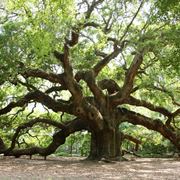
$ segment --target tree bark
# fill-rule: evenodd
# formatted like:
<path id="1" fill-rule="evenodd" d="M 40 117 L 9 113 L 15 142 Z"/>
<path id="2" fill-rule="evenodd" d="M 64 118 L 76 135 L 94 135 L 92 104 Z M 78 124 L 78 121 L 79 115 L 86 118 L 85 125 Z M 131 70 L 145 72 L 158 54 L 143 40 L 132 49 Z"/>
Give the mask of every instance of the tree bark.
<path id="1" fill-rule="evenodd" d="M 4 142 L 0 136 L 0 153 L 4 153 L 5 149 L 6 151 L 6 147 L 4 143 Z"/>
<path id="2" fill-rule="evenodd" d="M 121 153 L 120 149 L 122 142 L 122 138 L 118 128 L 114 128 L 108 129 L 110 128 L 104 128 L 104 129 L 98 132 L 91 132 L 91 140 L 90 153 L 89 158 L 95 160 L 100 160 L 103 158 L 110 160 L 115 160 L 120 158 L 121 157 Z"/>

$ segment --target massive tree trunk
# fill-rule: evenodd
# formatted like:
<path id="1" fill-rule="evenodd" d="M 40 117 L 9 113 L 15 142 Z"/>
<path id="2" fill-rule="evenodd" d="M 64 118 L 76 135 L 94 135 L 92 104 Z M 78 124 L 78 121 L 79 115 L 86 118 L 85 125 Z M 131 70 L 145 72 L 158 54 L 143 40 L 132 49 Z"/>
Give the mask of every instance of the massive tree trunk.
<path id="1" fill-rule="evenodd" d="M 111 160 L 120 159 L 121 153 L 120 149 L 122 144 L 123 136 L 121 132 L 120 134 L 119 127 L 120 121 L 117 120 L 114 115 L 115 115 L 113 111 L 109 106 L 104 112 L 105 112 L 105 114 L 103 118 L 103 129 L 96 131 L 96 129 L 92 129 L 90 130 L 91 134 L 91 142 L 89 158 L 91 159 L 95 159 L 99 160 L 103 158 Z"/>
<path id="2" fill-rule="evenodd" d="M 92 159 L 96 159 L 100 160 L 101 158 L 112 159 L 119 158 L 120 156 L 120 147 L 121 141 L 120 134 L 117 130 L 113 129 L 104 129 L 98 133 L 92 132 L 91 141 L 90 153 L 89 158 Z"/>

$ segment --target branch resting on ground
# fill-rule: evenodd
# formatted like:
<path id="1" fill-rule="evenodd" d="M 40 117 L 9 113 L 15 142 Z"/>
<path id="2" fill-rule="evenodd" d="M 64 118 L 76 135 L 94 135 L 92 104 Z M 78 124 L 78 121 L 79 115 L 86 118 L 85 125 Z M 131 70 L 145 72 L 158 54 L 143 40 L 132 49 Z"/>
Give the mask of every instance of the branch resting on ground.
<path id="1" fill-rule="evenodd" d="M 39 154 L 43 156 L 46 156 L 51 154 L 55 152 L 58 147 L 63 144 L 64 144 L 66 137 L 75 132 L 78 131 L 85 129 L 85 130 L 87 129 L 87 125 L 84 120 L 81 120 L 76 118 L 76 119 L 66 123 L 65 126 L 61 124 L 54 121 L 51 124 L 57 127 L 61 127 L 62 129 L 57 132 L 53 135 L 53 139 L 51 143 L 45 148 L 38 147 L 34 147 L 23 149 L 12 149 L 15 147 L 7 149 L 4 153 L 5 156 L 12 156 L 19 157 L 22 155 L 28 155 Z M 32 121 L 26 124 L 28 128 L 28 125 L 32 125 L 39 121 L 40 122 L 44 121 L 46 123 L 50 124 L 50 121 L 46 119 L 42 120 L 38 119 L 34 120 L 32 120 Z M 21 131 L 20 130 L 20 129 L 24 129 L 26 127 L 20 126 L 18 130 L 17 128 L 17 132 Z M 18 135 L 14 135 L 15 138 Z"/>

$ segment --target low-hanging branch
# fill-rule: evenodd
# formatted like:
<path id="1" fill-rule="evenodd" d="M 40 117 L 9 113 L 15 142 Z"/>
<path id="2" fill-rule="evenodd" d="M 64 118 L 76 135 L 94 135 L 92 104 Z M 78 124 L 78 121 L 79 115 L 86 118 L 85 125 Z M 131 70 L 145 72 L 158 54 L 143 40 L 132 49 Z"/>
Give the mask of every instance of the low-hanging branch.
<path id="1" fill-rule="evenodd" d="M 140 140 L 128 134 L 121 133 L 122 135 L 120 136 L 124 137 L 121 139 L 125 140 L 126 139 L 134 143 L 135 143 L 135 151 L 138 151 L 139 145 L 140 144 L 142 143 Z"/>
<path id="2" fill-rule="evenodd" d="M 38 91 L 31 92 L 27 94 L 22 98 L 16 102 L 12 102 L 10 103 L 5 107 L 1 109 L 0 110 L 0 115 L 6 114 L 6 113 L 10 112 L 13 108 L 18 107 L 22 107 L 27 104 L 33 100 L 42 104 L 46 106 L 50 109 L 51 109 L 55 112 L 61 111 L 62 112 L 67 112 L 71 114 L 73 114 L 73 108 L 72 106 L 68 104 L 62 103 L 56 101 L 46 94 L 42 92 L 37 90 Z"/>
<path id="3" fill-rule="evenodd" d="M 16 141 L 17 138 L 21 130 L 31 127 L 38 123 L 43 123 L 51 125 L 56 127 L 60 129 L 65 129 L 65 126 L 62 124 L 56 121 L 50 119 L 42 118 L 35 118 L 37 119 L 30 120 L 30 121 L 19 126 L 16 130 L 16 131 L 13 136 L 11 141 L 11 145 L 9 149 L 7 150 L 8 152 L 13 150 L 11 149 L 14 149 Z"/>
<path id="4" fill-rule="evenodd" d="M 128 98 L 123 101 L 125 102 L 123 103 L 137 106 L 141 106 L 149 109 L 150 110 L 157 112 L 158 112 L 169 118 L 171 118 L 177 116 L 179 114 L 179 110 L 177 110 L 173 113 L 172 113 L 165 108 L 160 106 L 156 106 L 146 101 L 142 100 L 140 100 L 132 96 L 129 96 Z M 107 89 L 108 93 L 111 94 L 118 92 L 122 93 L 122 88 L 120 87 L 119 86 L 114 80 L 110 79 L 105 79 L 98 82 L 99 87 L 103 90 L 106 89 Z"/>
<path id="5" fill-rule="evenodd" d="M 46 156 L 51 154 L 55 152 L 58 147 L 65 142 L 65 138 L 67 137 L 64 136 L 64 132 L 65 131 L 61 130 L 59 132 L 53 135 L 53 139 L 51 143 L 46 148 L 38 147 L 34 147 L 22 149 L 12 149 L 12 150 L 10 149 L 5 152 L 4 153 L 5 156 L 12 156 L 19 157 L 23 155 L 29 155 L 31 156 L 35 154 L 38 154 L 42 156 Z"/>
<path id="6" fill-rule="evenodd" d="M 126 139 L 135 143 L 136 144 L 141 144 L 142 142 L 138 139 L 132 136 L 127 134 L 123 134 L 123 139 Z"/>
<path id="7" fill-rule="evenodd" d="M 180 150 L 180 136 L 176 133 L 178 132 L 174 131 L 164 124 L 163 123 L 161 120 L 157 119 L 153 119 L 132 111 L 128 110 L 124 108 L 118 108 L 119 113 L 121 122 L 128 122 L 135 125 L 141 125 L 147 128 L 148 129 L 153 130 L 158 132 L 163 136 L 168 139 Z"/>
<path id="8" fill-rule="evenodd" d="M 52 141 L 46 148 L 37 147 L 33 147 L 24 149 L 14 149 L 10 148 L 5 151 L 4 154 L 6 156 L 12 156 L 19 157 L 23 155 L 29 155 L 31 156 L 35 154 L 38 154 L 42 156 L 47 156 L 55 152 L 58 147 L 62 144 L 64 144 L 66 137 L 67 137 L 72 133 L 78 131 L 85 130 L 87 129 L 87 125 L 84 120 L 82 120 L 77 118 L 73 120 L 65 123 L 65 126 L 59 123 L 57 125 L 56 122 L 51 123 L 57 127 L 61 127 L 62 129 L 55 133 L 54 133 Z M 51 122 L 47 119 L 43 121 L 45 121 L 49 123 Z M 31 126 L 37 120 L 34 120 L 31 124 Z M 19 130 L 21 129 L 20 127 Z M 24 128 L 23 126 L 22 128 Z"/>

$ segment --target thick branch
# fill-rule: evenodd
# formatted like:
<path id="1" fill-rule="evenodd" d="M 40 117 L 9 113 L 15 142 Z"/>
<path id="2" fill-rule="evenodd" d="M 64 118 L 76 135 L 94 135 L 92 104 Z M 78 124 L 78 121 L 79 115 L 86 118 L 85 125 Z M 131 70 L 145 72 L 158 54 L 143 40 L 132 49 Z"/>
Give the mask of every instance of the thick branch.
<path id="1" fill-rule="evenodd" d="M 125 98 L 123 97 L 128 97 L 131 92 L 133 88 L 133 85 L 134 79 L 137 74 L 139 68 L 143 60 L 143 51 L 140 51 L 139 53 L 138 51 L 133 60 L 133 61 L 126 74 L 124 84 L 122 88 L 122 97 Z"/>
<path id="2" fill-rule="evenodd" d="M 64 90 L 68 90 L 64 87 L 62 86 L 54 86 L 50 88 L 45 91 L 45 93 L 50 94 L 50 93 Z"/>
<path id="3" fill-rule="evenodd" d="M 10 147 L 7 151 L 12 151 L 10 150 L 14 149 L 16 141 L 17 138 L 21 130 L 31 127 L 38 123 L 43 123 L 51 125 L 56 127 L 60 129 L 65 129 L 65 126 L 62 124 L 56 121 L 50 120 L 52 119 L 41 118 L 37 118 L 35 119 L 34 119 L 28 122 L 21 125 L 17 128 L 15 133 L 12 138 L 11 146 Z"/>
<path id="4" fill-rule="evenodd" d="M 134 137 L 130 135 L 126 134 L 124 134 L 122 133 L 123 140 L 126 139 L 135 143 L 136 145 L 135 147 L 135 151 L 138 151 L 139 145 L 139 144 L 143 143 L 141 141 Z"/>
<path id="5" fill-rule="evenodd" d="M 96 77 L 102 69 L 114 58 L 117 57 L 122 50 L 123 46 L 120 48 L 116 47 L 116 48 L 112 53 L 108 55 L 95 65 L 93 68 L 95 75 Z"/>
<path id="6" fill-rule="evenodd" d="M 27 103 L 30 101 L 28 97 L 27 99 L 28 95 L 25 96 L 25 97 L 16 102 L 12 102 L 7 105 L 7 106 L 1 109 L 0 110 L 0 115 L 6 114 L 6 113 L 10 112 L 13 108 L 18 107 L 22 107 Z"/>
<path id="7" fill-rule="evenodd" d="M 81 71 L 77 73 L 75 77 L 77 82 L 78 82 L 82 79 L 86 82 L 91 91 L 94 95 L 96 100 L 100 103 L 104 102 L 104 95 L 102 91 L 97 85 L 95 81 L 95 76 L 93 71 Z"/>
<path id="8" fill-rule="evenodd" d="M 59 131 L 53 135 L 53 139 L 49 146 L 46 148 L 35 147 L 24 149 L 15 149 L 5 153 L 6 156 L 11 156 L 20 157 L 22 155 L 28 155 L 39 154 L 43 156 L 46 156 L 51 154 L 55 152 L 58 147 L 63 144 L 64 144 L 66 137 L 67 137 L 71 134 L 77 131 L 79 131 L 87 128 L 87 125 L 86 125 L 84 120 L 78 119 L 76 119 L 72 121 L 67 123 L 66 126 L 66 128 Z"/>
<path id="9" fill-rule="evenodd" d="M 141 144 L 141 141 L 134 137 L 127 134 L 123 134 L 123 139 L 126 139 L 135 143 L 136 144 Z"/>
<path id="10" fill-rule="evenodd" d="M 175 117 L 179 115 L 180 115 L 180 108 L 178 109 L 174 112 L 172 114 L 173 117 Z"/>
<path id="11" fill-rule="evenodd" d="M 172 113 L 166 109 L 162 107 L 158 106 L 156 106 L 143 100 L 139 100 L 131 96 L 124 102 L 131 105 L 132 105 L 145 107 L 153 111 L 158 112 L 168 117 L 171 117 L 172 115 Z"/>
<path id="12" fill-rule="evenodd" d="M 133 93 L 133 87 L 134 79 L 137 74 L 139 68 L 143 60 L 143 58 L 144 50 L 143 50 L 139 52 L 137 52 L 137 53 L 134 57 L 133 61 L 126 74 L 124 82 L 122 89 L 122 91 L 120 91 L 120 92 L 116 94 L 111 96 L 111 100 L 114 105 L 116 106 L 123 103 L 131 93 L 132 91 Z"/>
<path id="13" fill-rule="evenodd" d="M 78 81 L 81 79 L 83 79 L 87 84 L 94 96 L 95 103 L 96 101 L 100 107 L 101 105 L 101 110 L 106 108 L 106 100 L 105 96 L 103 92 L 97 85 L 95 81 L 95 79 L 93 71 L 86 71 L 84 72 L 82 71 L 76 74 L 76 80 Z M 95 130 L 96 131 L 101 130 L 103 127 L 103 123 L 102 110 L 100 113 L 100 111 L 94 104 L 90 104 L 89 102 L 85 100 L 84 103 L 83 109 L 85 110 L 85 113 L 88 112 L 87 115 L 87 117 L 90 121 L 91 125 Z M 104 111 L 103 113 L 105 113 Z"/>
<path id="14" fill-rule="evenodd" d="M 64 86 L 65 85 L 63 77 L 64 77 L 64 74 L 57 74 L 51 73 L 47 73 L 41 70 L 37 69 L 28 69 L 30 70 L 26 70 L 22 75 L 28 78 L 29 77 L 33 77 L 40 78 L 48 80 L 53 83 L 58 83 Z"/>
<path id="15" fill-rule="evenodd" d="M 82 28 L 90 27 L 94 27 L 95 28 L 100 27 L 100 24 L 98 24 L 94 22 L 87 22 L 83 24 L 81 25 L 80 23 L 80 26 L 84 27 Z"/>
<path id="16" fill-rule="evenodd" d="M 79 30 L 74 31 L 74 29 L 71 33 L 71 40 L 66 42 L 69 43 L 67 44 L 71 47 L 75 46 L 78 42 L 79 38 Z"/>
<path id="17" fill-rule="evenodd" d="M 158 119 L 154 120 L 138 113 L 136 113 L 132 111 L 128 110 L 124 108 L 119 108 L 119 112 L 120 118 L 122 122 L 127 122 L 131 123 L 135 125 L 141 125 L 147 128 L 158 132 L 166 138 L 169 139 L 180 151 L 180 137 L 177 133 L 173 131 L 165 125 L 159 120 Z"/>
<path id="18" fill-rule="evenodd" d="M 5 107 L 6 108 L 0 109 L 0 115 L 6 114 L 6 113 L 10 112 L 13 108 L 17 107 L 21 107 L 28 103 L 32 100 L 36 101 L 37 102 L 41 103 L 51 109 L 56 112 L 60 111 L 65 112 L 69 112 L 67 113 L 73 114 L 72 109 L 73 108 L 69 106 L 71 105 L 63 104 L 61 103 L 56 101 L 46 94 L 45 94 L 40 91 L 34 91 L 29 93 L 22 98 L 16 102 L 12 102 Z"/>
<path id="19" fill-rule="evenodd" d="M 79 85 L 75 80 L 74 78 L 72 66 L 69 57 L 69 49 L 68 42 L 69 44 L 68 40 L 64 45 L 64 53 L 62 54 L 56 51 L 54 53 L 55 57 L 59 59 L 62 62 L 64 70 L 64 77 L 63 79 L 67 88 L 71 93 L 73 97 L 74 101 L 74 103 L 79 104 L 81 103 L 83 96 L 81 89 Z M 76 38 L 74 41 L 73 37 L 74 38 L 72 34 L 72 40 L 74 46 L 77 42 L 78 43 L 78 37 L 74 37 Z"/>
<path id="20" fill-rule="evenodd" d="M 115 93 L 116 92 L 121 91 L 121 89 L 115 81 L 111 79 L 104 79 L 98 82 L 98 86 L 103 90 L 107 89 L 108 93 L 111 94 Z"/>

